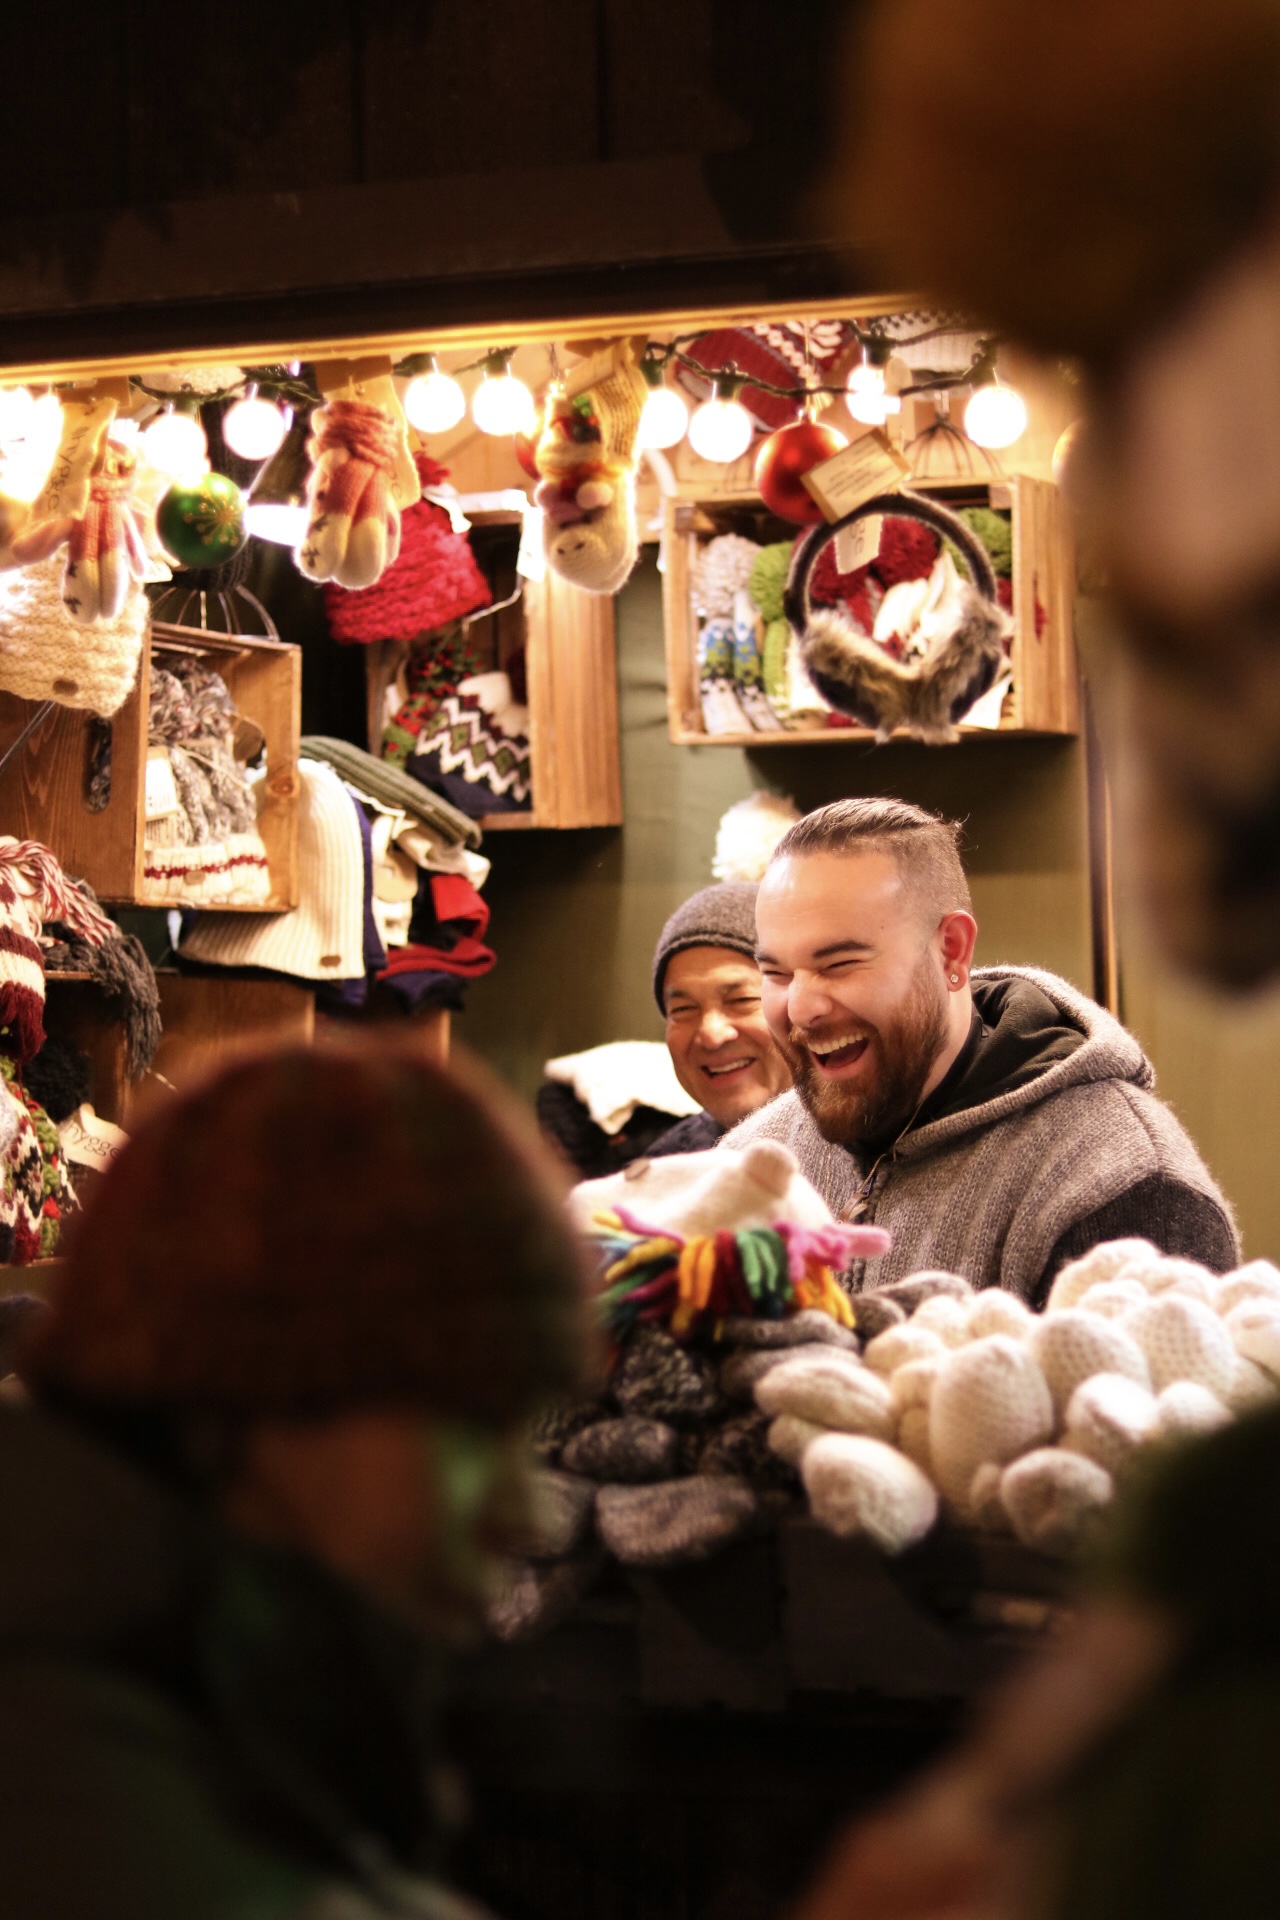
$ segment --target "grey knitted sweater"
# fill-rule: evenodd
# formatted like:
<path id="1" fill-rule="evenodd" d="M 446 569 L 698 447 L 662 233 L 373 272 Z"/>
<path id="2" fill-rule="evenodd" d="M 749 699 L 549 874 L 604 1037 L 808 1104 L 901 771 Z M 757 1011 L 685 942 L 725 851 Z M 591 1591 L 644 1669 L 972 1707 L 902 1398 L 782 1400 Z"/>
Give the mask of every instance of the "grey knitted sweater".
<path id="1" fill-rule="evenodd" d="M 851 1275 L 855 1287 L 879 1287 L 922 1269 L 940 1268 L 963 1274 L 977 1287 L 998 1284 L 1038 1304 L 1057 1265 L 1100 1239 L 1140 1234 L 1169 1252 L 1195 1257 L 1220 1270 L 1237 1263 L 1241 1250 L 1229 1206 L 1174 1113 L 1153 1094 L 1154 1071 L 1135 1040 L 1113 1017 L 1056 976 L 1031 969 L 993 967 L 975 971 L 975 981 L 1027 980 L 1050 998 L 1064 1022 L 1080 1028 L 1083 1044 L 1027 1082 L 910 1130 L 872 1167 L 823 1139 L 796 1092 L 785 1094 L 732 1130 L 723 1145 L 736 1149 L 761 1136 L 783 1140 L 838 1217 L 871 1220 L 892 1232 L 892 1250 Z"/>

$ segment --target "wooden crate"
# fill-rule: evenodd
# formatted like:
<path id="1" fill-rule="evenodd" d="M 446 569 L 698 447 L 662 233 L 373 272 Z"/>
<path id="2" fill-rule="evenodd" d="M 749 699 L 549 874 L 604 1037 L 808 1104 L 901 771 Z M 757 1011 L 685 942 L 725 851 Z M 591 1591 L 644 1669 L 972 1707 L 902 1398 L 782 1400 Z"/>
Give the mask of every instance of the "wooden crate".
<path id="1" fill-rule="evenodd" d="M 1080 728 L 1079 682 L 1073 631 L 1073 561 L 1065 512 L 1057 488 L 1050 482 L 1017 475 L 1006 482 L 923 483 L 915 489 L 951 506 L 986 506 L 1011 512 L 1013 536 L 1013 683 L 998 729 L 961 728 L 962 734 L 1075 736 Z M 772 541 L 791 537 L 797 530 L 773 521 L 756 493 L 707 497 L 671 496 L 666 501 L 664 604 L 670 737 L 676 744 L 750 747 L 843 742 L 875 737 L 859 725 L 709 734 L 703 728 L 697 673 L 697 621 L 691 598 L 692 571 L 699 547 L 715 532 L 761 527 L 751 536 Z"/>
<path id="2" fill-rule="evenodd" d="M 524 647 L 530 724 L 532 806 L 528 810 L 496 813 L 481 818 L 483 832 L 541 828 L 564 829 L 621 825 L 622 808 L 614 605 L 612 597 L 590 595 L 572 586 L 548 569 L 543 581 L 523 580 L 516 603 L 474 623 L 491 634 L 492 667 L 504 667 L 514 652 Z M 366 649 L 367 703 L 370 751 L 379 751 L 386 688 L 393 681 L 409 648 L 405 642 L 382 642 Z M 516 511 L 473 512 L 472 523 L 480 528 L 507 527 L 512 533 L 509 556 L 495 583 L 497 598 L 505 600 L 518 584 L 514 566 L 522 517 Z"/>
<path id="3" fill-rule="evenodd" d="M 0 830 L 50 845 L 68 874 L 87 880 L 104 902 L 165 907 L 190 903 L 143 895 L 146 761 L 151 659 L 162 665 L 166 651 L 179 646 L 206 655 L 222 675 L 240 712 L 263 729 L 268 767 L 259 827 L 267 850 L 271 888 L 267 901 L 253 907 L 218 903 L 218 911 L 280 911 L 297 905 L 298 746 L 301 720 L 301 649 L 269 639 L 214 633 L 204 635 L 158 626 L 143 652 L 137 685 L 112 722 L 112 774 L 109 804 L 96 813 L 87 806 L 86 789 L 94 721 L 82 711 L 57 706 L 0 771 Z M 0 693 L 0 754 L 19 734 L 36 711 L 32 703 Z"/>

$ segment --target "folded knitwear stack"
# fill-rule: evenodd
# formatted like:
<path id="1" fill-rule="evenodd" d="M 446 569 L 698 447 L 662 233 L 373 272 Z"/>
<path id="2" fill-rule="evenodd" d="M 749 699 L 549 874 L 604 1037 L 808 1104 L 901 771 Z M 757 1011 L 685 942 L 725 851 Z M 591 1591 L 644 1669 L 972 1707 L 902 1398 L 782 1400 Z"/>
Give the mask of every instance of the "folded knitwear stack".
<path id="1" fill-rule="evenodd" d="M 270 895 L 267 850 L 258 829 L 254 783 L 246 768 L 236 759 L 233 742 L 238 713 L 224 679 L 202 660 L 174 655 L 170 669 L 152 666 L 148 747 L 166 763 L 173 779 L 157 801 L 154 782 L 149 782 L 142 892 L 144 899 L 201 906 L 223 903 L 254 907 Z"/>
<path id="2" fill-rule="evenodd" d="M 468 676 L 442 698 L 420 728 L 405 764 L 407 773 L 471 817 L 479 818 L 488 813 L 527 810 L 531 805 L 531 753 L 528 708 L 515 700 L 508 673 L 499 671 Z"/>
<path id="3" fill-rule="evenodd" d="M 287 913 L 265 915 L 200 914 L 180 945 L 179 958 L 186 965 L 282 975 L 313 986 L 319 1004 L 336 1013 L 355 1011 L 366 1002 L 371 981 L 384 981 L 407 1006 L 463 1004 L 465 983 L 494 965 L 494 954 L 482 943 L 489 915 L 475 888 L 487 877 L 488 864 L 465 843 L 479 838 L 474 824 L 395 769 L 345 742 L 306 736 L 300 763 L 298 906 Z"/>

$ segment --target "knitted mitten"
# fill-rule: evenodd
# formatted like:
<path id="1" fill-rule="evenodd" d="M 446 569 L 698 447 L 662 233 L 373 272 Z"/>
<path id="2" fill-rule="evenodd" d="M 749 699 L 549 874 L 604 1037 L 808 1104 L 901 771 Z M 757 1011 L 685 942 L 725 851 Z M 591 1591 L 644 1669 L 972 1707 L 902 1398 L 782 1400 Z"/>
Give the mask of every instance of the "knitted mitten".
<path id="1" fill-rule="evenodd" d="M 371 586 L 397 557 L 400 543 L 400 514 L 393 493 L 393 479 L 405 450 L 405 426 L 385 408 L 361 400 L 333 399 L 312 415 L 309 448 L 313 464 L 308 483 L 309 523 L 295 557 L 301 572 L 317 582 L 332 580 L 352 590 Z"/>
<path id="2" fill-rule="evenodd" d="M 1130 1465 L 1138 1448 L 1158 1429 L 1159 1415 L 1156 1400 L 1149 1390 L 1127 1376 L 1102 1373 L 1079 1385 L 1067 1406 L 1063 1446 L 1069 1450 L 1084 1454 L 1117 1478 L 1121 1477 Z"/>
<path id="3" fill-rule="evenodd" d="M 881 1374 L 890 1375 L 909 1362 L 943 1356 L 947 1349 L 937 1334 L 925 1328 L 917 1328 L 912 1321 L 899 1326 L 893 1326 L 869 1341 L 863 1356 L 868 1367 Z"/>
<path id="4" fill-rule="evenodd" d="M 1145 1353 L 1156 1392 L 1177 1380 L 1195 1380 L 1220 1397 L 1228 1393 L 1234 1371 L 1235 1352 L 1230 1331 L 1211 1309 L 1199 1301 L 1171 1291 L 1154 1296 L 1125 1320 L 1125 1330 Z"/>
<path id="5" fill-rule="evenodd" d="M 72 619 L 83 626 L 118 619 L 131 590 L 147 576 L 147 557 L 129 502 L 137 465 L 134 454 L 106 440 L 90 483 L 88 505 L 84 514 L 72 522 L 68 538 L 62 597 Z"/>
<path id="6" fill-rule="evenodd" d="M 1230 1386 L 1224 1398 L 1227 1406 L 1233 1413 L 1242 1414 L 1272 1403 L 1277 1391 L 1277 1381 L 1269 1372 L 1250 1359 L 1237 1355 Z"/>
<path id="7" fill-rule="evenodd" d="M 936 1479 L 929 1434 L 929 1413 L 927 1404 L 907 1408 L 900 1417 L 896 1438 L 899 1449 L 932 1479 Z"/>
<path id="8" fill-rule="evenodd" d="M 596 1499 L 596 1525 L 605 1546 L 625 1565 L 659 1567 L 705 1558 L 751 1527 L 757 1512 L 756 1495 L 744 1481 L 730 1476 L 698 1474 L 643 1486 L 602 1485 Z"/>
<path id="9" fill-rule="evenodd" d="M 1226 1276 L 1219 1282 L 1215 1302 L 1217 1310 L 1224 1317 L 1245 1298 L 1268 1297 L 1280 1301 L 1280 1272 L 1268 1260 L 1256 1260 Z"/>
<path id="10" fill-rule="evenodd" d="M 795 1414 L 783 1414 L 773 1418 L 768 1431 L 768 1443 L 773 1452 L 790 1465 L 799 1469 L 808 1446 L 826 1434 L 829 1429 Z"/>
<path id="11" fill-rule="evenodd" d="M 1151 1381 L 1146 1356 L 1134 1340 L 1120 1327 L 1102 1316 L 1071 1309 L 1043 1316 L 1031 1334 L 1030 1347 L 1049 1384 L 1057 1414 L 1061 1416 L 1077 1386 L 1096 1373 L 1123 1374 L 1147 1388 Z"/>
<path id="12" fill-rule="evenodd" d="M 770 1415 L 791 1414 L 840 1432 L 871 1435 L 884 1441 L 891 1440 L 894 1428 L 893 1400 L 888 1386 L 851 1355 L 826 1348 L 796 1355 L 770 1371 L 756 1384 L 755 1399 L 761 1410 Z"/>
<path id="13" fill-rule="evenodd" d="M 1231 1423 L 1232 1413 L 1217 1397 L 1195 1382 L 1185 1381 L 1175 1383 L 1165 1388 L 1158 1397 L 1159 1430 L 1162 1438 L 1183 1439 L 1209 1433 Z"/>
<path id="14" fill-rule="evenodd" d="M 896 1370 L 888 1380 L 893 1403 L 899 1414 L 918 1408 L 927 1410 L 933 1391 L 942 1368 L 943 1356 L 907 1362 Z"/>
<path id="15" fill-rule="evenodd" d="M 1197 1262 L 1162 1256 L 1158 1261 L 1144 1268 L 1140 1276 L 1148 1292 L 1154 1295 L 1170 1292 L 1193 1298 L 1216 1308 L 1218 1278 Z"/>
<path id="16" fill-rule="evenodd" d="M 637 431 L 647 389 L 629 343 L 616 343 L 608 374 L 593 385 L 577 393 L 555 392 L 548 395 L 543 428 L 533 456 L 540 479 L 534 497 L 544 514 L 544 552 L 551 568 L 573 584 L 596 595 L 617 593 L 632 571 L 638 551 L 635 493 Z"/>
<path id="17" fill-rule="evenodd" d="M 676 1429 L 665 1423 L 636 1416 L 625 1416 L 593 1423 L 581 1429 L 566 1442 L 561 1453 L 561 1465 L 567 1472 L 586 1475 L 594 1479 L 624 1483 L 642 1483 L 669 1478 L 676 1470 L 679 1441 Z"/>
<path id="18" fill-rule="evenodd" d="M 1261 1367 L 1276 1380 L 1280 1380 L 1280 1301 L 1263 1296 L 1254 1296 L 1241 1301 L 1228 1312 L 1224 1323 L 1239 1355 Z"/>
<path id="19" fill-rule="evenodd" d="M 1051 1438 L 1054 1424 L 1053 1404 L 1048 1384 L 1025 1344 L 998 1334 L 947 1353 L 932 1394 L 930 1405 L 930 1442 L 939 1485 L 946 1498 L 964 1512 L 977 1468 L 988 1460 L 1000 1465 Z"/>
<path id="20" fill-rule="evenodd" d="M 976 1339 L 999 1333 L 1015 1338 L 1027 1338 L 1039 1320 L 1018 1297 L 996 1285 L 979 1292 L 969 1305 L 967 1323 L 969 1338 Z"/>
<path id="21" fill-rule="evenodd" d="M 865 1532 L 884 1552 L 898 1554 L 929 1531 L 937 1516 L 937 1494 L 929 1479 L 914 1463 L 888 1444 L 865 1436 L 832 1433 L 814 1441 L 804 1452 L 801 1471 L 814 1517 L 831 1531 L 842 1536 Z"/>
<path id="22" fill-rule="evenodd" d="M 1148 1289 L 1138 1279 L 1120 1278 L 1092 1285 L 1079 1298 L 1078 1305 L 1080 1309 L 1101 1316 L 1114 1319 L 1122 1318 L 1145 1303 L 1148 1296 Z"/>
<path id="23" fill-rule="evenodd" d="M 961 1276 L 942 1270 L 924 1270 L 878 1290 L 880 1297 L 891 1299 L 908 1314 L 913 1314 L 923 1301 L 940 1293 L 965 1301 L 973 1299 L 973 1290 L 969 1282 Z"/>
<path id="24" fill-rule="evenodd" d="M 1131 1268 L 1136 1273 L 1160 1257 L 1150 1242 L 1135 1238 L 1102 1243 L 1081 1258 L 1064 1266 L 1054 1280 L 1047 1302 L 1047 1311 L 1075 1306 L 1082 1295 L 1091 1287 L 1099 1283 L 1116 1279 L 1124 1270 Z"/>
<path id="25" fill-rule="evenodd" d="M 957 1347 L 966 1343 L 969 1338 L 969 1310 L 967 1304 L 945 1294 L 937 1294 L 923 1301 L 911 1318 L 912 1327 L 935 1333 L 947 1347 Z"/>
<path id="26" fill-rule="evenodd" d="M 1016 1535 L 1025 1547 L 1050 1554 L 1067 1555 L 1077 1551 L 1090 1535 L 1114 1494 L 1110 1474 L 1094 1461 L 1078 1453 L 1055 1448 L 1041 1448 L 1028 1453 L 1006 1469 L 1000 1481 L 1000 1498 Z"/>

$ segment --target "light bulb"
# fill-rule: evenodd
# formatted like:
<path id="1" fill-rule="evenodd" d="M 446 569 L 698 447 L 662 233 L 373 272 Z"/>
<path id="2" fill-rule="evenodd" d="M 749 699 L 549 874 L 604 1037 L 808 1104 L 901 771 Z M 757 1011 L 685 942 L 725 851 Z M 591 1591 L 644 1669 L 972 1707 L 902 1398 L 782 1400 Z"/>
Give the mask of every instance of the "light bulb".
<path id="1" fill-rule="evenodd" d="M 0 444 L 26 438 L 36 403 L 28 389 L 24 387 L 0 389 Z"/>
<path id="2" fill-rule="evenodd" d="M 300 544 L 305 535 L 309 521 L 309 511 L 306 505 L 277 502 L 255 502 L 250 498 L 244 510 L 244 525 L 249 535 L 268 542 L 292 548 Z"/>
<path id="3" fill-rule="evenodd" d="M 424 433 L 443 433 L 458 424 L 466 413 L 466 399 L 462 387 L 452 376 L 438 369 L 433 355 L 430 370 L 410 380 L 403 396 L 403 405 L 407 418 L 414 427 Z"/>
<path id="4" fill-rule="evenodd" d="M 158 471 L 177 481 L 191 480 L 203 473 L 207 457 L 207 441 L 197 415 L 167 409 L 148 425 L 141 437 L 143 449 L 150 464 Z"/>
<path id="5" fill-rule="evenodd" d="M 750 446 L 754 430 L 751 416 L 736 398 L 731 397 L 733 387 L 726 396 L 723 382 L 717 381 L 714 396 L 696 409 L 689 423 L 689 440 L 695 452 L 708 461 L 719 463 L 729 463 L 741 457 Z"/>
<path id="6" fill-rule="evenodd" d="M 1026 404 L 1016 389 L 1002 384 L 988 383 L 976 388 L 969 400 L 964 415 L 964 430 L 969 439 L 979 446 L 991 449 L 1005 448 L 1016 441 L 1026 429 L 1028 419 Z"/>
<path id="7" fill-rule="evenodd" d="M 688 409 L 682 397 L 672 389 L 664 385 L 652 387 L 646 398 L 639 422 L 637 445 L 640 449 L 666 449 L 676 445 L 683 437 L 688 427 L 689 419 Z"/>
<path id="8" fill-rule="evenodd" d="M 282 444 L 289 422 L 282 410 L 270 401 L 259 396 L 255 387 L 250 387 L 245 396 L 228 409 L 222 423 L 222 433 L 227 446 L 232 452 L 247 461 L 260 461 L 270 458 Z"/>
<path id="9" fill-rule="evenodd" d="M 852 369 L 847 385 L 846 405 L 853 418 L 866 425 L 882 427 L 890 415 L 901 412 L 900 397 L 887 393 L 884 367 L 865 360 Z"/>
<path id="10" fill-rule="evenodd" d="M 512 374 L 504 356 L 494 355 L 489 358 L 483 378 L 472 399 L 472 416 L 477 427 L 491 436 L 511 436 L 518 433 L 531 433 L 536 420 L 536 408 L 532 393 L 524 383 Z"/>
<path id="11" fill-rule="evenodd" d="M 8 416 L 0 433 L 0 490 L 11 499 L 32 503 L 39 494 L 48 476 L 61 439 L 63 417 L 61 404 L 56 393 L 48 392 L 35 401 L 23 390 L 10 390 L 1 396 L 8 406 Z M 17 400 L 16 393 L 24 392 L 25 400 Z"/>

